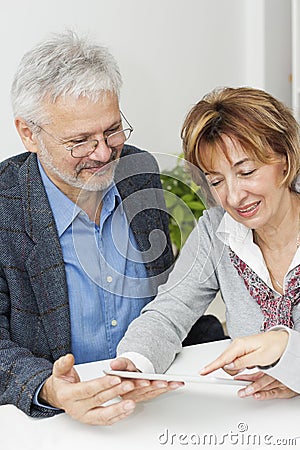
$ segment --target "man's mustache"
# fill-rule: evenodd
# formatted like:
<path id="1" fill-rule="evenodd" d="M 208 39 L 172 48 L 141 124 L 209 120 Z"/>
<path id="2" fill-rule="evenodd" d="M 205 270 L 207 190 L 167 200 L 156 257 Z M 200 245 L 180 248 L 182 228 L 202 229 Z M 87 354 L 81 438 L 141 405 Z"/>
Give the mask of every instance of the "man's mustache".
<path id="1" fill-rule="evenodd" d="M 78 174 L 81 170 L 86 169 L 100 168 L 109 164 L 113 162 L 117 159 L 118 152 L 117 149 L 112 149 L 112 151 L 109 160 L 105 161 L 107 162 L 95 161 L 86 161 L 80 164 L 76 167 L 76 173 Z"/>

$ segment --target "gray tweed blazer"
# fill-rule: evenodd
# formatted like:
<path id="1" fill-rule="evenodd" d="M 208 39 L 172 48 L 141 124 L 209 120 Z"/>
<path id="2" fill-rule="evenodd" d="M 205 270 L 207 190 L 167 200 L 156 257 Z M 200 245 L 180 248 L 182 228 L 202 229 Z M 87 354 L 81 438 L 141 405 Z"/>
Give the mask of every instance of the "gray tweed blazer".
<path id="1" fill-rule="evenodd" d="M 24 153 L 0 163 L 0 404 L 13 404 L 30 416 L 43 417 L 56 414 L 52 411 L 32 405 L 32 398 L 38 386 L 51 374 L 53 361 L 71 350 L 69 304 L 63 257 L 53 215 L 40 175 L 35 154 Z M 173 261 L 173 257 L 168 232 L 168 221 L 156 162 L 150 154 L 131 146 L 124 146 L 121 159 L 116 171 L 115 179 L 124 204 L 125 211 L 139 247 L 147 257 L 145 264 L 148 275 L 156 285 L 165 282 Z M 159 230 L 154 240 L 157 244 L 153 245 L 153 232 L 150 246 L 149 235 L 154 230 Z M 160 248 L 159 256 L 153 259 L 150 254 L 156 251 Z M 144 189 L 143 196 L 132 195 Z"/>

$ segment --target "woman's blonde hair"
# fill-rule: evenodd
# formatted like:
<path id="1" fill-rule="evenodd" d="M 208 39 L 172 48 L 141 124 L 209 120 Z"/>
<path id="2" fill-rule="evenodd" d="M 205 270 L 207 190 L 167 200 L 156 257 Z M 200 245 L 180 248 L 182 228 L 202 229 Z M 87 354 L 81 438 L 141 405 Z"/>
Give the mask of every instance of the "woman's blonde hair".
<path id="1" fill-rule="evenodd" d="M 270 164 L 276 160 L 276 155 L 285 156 L 287 163 L 287 170 L 282 183 L 290 187 L 299 172 L 300 158 L 299 126 L 289 108 L 269 94 L 261 90 L 246 87 L 238 88 L 224 88 L 215 90 L 204 96 L 202 100 L 197 103 L 188 114 L 183 125 L 181 135 L 183 142 L 183 149 L 186 160 L 201 171 L 206 169 L 205 162 L 212 150 L 221 149 L 226 153 L 226 147 L 224 141 L 224 136 L 239 143 L 247 154 L 252 158 L 264 164 Z"/>

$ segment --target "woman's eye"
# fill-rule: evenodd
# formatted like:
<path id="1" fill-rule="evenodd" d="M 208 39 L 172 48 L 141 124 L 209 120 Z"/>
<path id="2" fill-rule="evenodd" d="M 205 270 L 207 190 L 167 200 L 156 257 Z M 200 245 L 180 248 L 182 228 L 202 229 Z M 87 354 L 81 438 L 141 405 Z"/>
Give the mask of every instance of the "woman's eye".
<path id="1" fill-rule="evenodd" d="M 243 176 L 248 176 L 252 174 L 257 170 L 255 169 L 252 170 L 241 172 L 242 177 Z"/>
<path id="2" fill-rule="evenodd" d="M 211 181 L 208 181 L 209 185 L 209 186 L 214 187 L 218 186 L 221 182 L 221 180 L 215 180 Z"/>

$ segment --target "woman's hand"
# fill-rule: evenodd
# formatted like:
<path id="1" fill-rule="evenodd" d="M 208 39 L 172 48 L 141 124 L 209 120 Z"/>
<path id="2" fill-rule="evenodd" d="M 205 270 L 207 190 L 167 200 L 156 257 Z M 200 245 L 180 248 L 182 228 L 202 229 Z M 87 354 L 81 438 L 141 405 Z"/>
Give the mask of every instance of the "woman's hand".
<path id="1" fill-rule="evenodd" d="M 238 391 L 238 395 L 242 398 L 249 397 L 253 397 L 258 400 L 265 400 L 279 398 L 292 398 L 298 394 L 287 387 L 280 382 L 269 375 L 265 374 L 262 372 L 258 372 L 251 374 L 239 375 L 234 378 L 240 380 L 252 381 L 252 383 L 245 388 Z"/>
<path id="2" fill-rule="evenodd" d="M 222 368 L 228 373 L 235 376 L 237 380 L 251 381 L 252 383 L 246 387 L 238 391 L 238 395 L 242 398 L 249 397 L 253 397 L 259 400 L 263 400 L 279 398 L 290 398 L 299 395 L 271 376 L 260 371 L 255 373 L 236 375 L 241 371 L 247 368 L 252 368 L 256 366 L 268 366 L 277 362 L 282 355 L 287 345 L 289 336 L 288 332 L 284 330 L 275 330 L 259 334 L 235 339 L 221 355 L 211 363 L 204 367 L 201 372 L 201 376 L 212 372 L 217 369 Z"/>
<path id="3" fill-rule="evenodd" d="M 201 370 L 201 375 L 205 375 L 212 372 L 217 369 L 222 368 L 233 376 L 245 368 L 251 368 L 255 366 L 267 366 L 275 363 L 282 355 L 288 343 L 289 335 L 287 331 L 283 330 L 276 330 L 245 337 L 241 337 L 233 340 L 226 350 L 216 359 Z"/>

